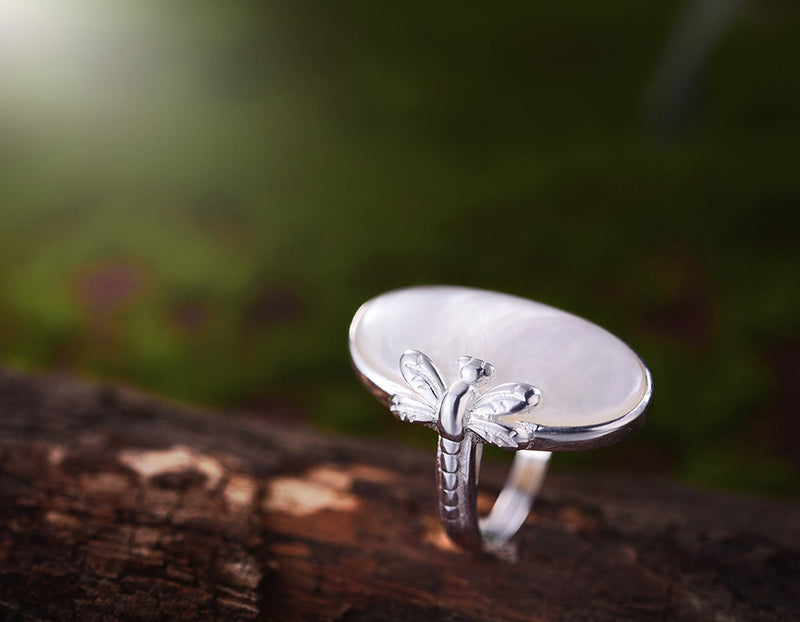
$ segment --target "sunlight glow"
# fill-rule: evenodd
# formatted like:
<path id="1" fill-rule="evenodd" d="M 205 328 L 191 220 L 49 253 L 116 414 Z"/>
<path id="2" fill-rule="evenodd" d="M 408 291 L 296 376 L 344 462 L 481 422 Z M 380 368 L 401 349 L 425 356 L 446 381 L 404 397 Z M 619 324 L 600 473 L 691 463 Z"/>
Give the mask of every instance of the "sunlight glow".
<path id="1" fill-rule="evenodd" d="M 76 3 L 66 0 L 0 0 L 0 61 L 3 65 L 16 64 L 34 66 L 62 51 L 64 44 L 71 43 L 68 36 L 75 25 L 73 17 L 77 8 Z"/>

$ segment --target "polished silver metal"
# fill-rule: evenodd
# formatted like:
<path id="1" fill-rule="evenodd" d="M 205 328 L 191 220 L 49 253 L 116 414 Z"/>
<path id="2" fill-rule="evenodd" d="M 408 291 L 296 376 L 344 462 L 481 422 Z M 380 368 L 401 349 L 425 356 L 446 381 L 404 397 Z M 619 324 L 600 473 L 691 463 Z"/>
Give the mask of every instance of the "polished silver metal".
<path id="1" fill-rule="evenodd" d="M 400 420 L 425 425 L 439 432 L 436 473 L 441 524 L 452 541 L 465 549 L 501 552 L 524 522 L 544 479 L 551 451 L 574 451 L 611 444 L 642 426 L 652 394 L 652 377 L 644 364 L 631 349 L 605 330 L 571 314 L 528 300 L 494 292 L 458 287 L 434 286 L 391 291 L 363 304 L 350 326 L 350 353 L 360 379 Z M 508 479 L 489 515 L 479 520 L 476 505 L 476 491 L 483 443 L 517 452 Z"/>

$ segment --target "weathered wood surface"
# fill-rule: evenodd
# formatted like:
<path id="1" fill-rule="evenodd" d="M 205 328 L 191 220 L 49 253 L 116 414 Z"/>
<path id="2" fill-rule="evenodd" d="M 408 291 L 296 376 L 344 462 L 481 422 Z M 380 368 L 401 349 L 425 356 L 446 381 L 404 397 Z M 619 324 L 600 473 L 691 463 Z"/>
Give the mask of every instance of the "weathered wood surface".
<path id="1" fill-rule="evenodd" d="M 452 551 L 436 523 L 433 483 L 434 439 L 429 452 L 330 437 L 253 418 L 199 414 L 118 388 L 97 386 L 62 377 L 32 378 L 0 371 L 0 620 L 566 620 L 788 620 L 800 614 L 800 505 L 698 492 L 668 482 L 615 475 L 550 476 L 534 513 L 520 532 L 517 564 Z M 482 475 L 484 487 L 496 491 L 504 473 L 491 464 Z"/>

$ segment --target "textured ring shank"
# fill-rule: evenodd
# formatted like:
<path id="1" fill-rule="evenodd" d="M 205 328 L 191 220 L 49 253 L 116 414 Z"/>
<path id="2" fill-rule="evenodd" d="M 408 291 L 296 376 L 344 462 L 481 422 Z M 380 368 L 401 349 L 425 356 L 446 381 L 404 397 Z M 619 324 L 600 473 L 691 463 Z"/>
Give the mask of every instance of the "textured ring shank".
<path id="1" fill-rule="evenodd" d="M 494 549 L 503 545 L 511 539 L 525 521 L 534 500 L 541 488 L 550 456 L 550 452 L 523 450 L 516 452 L 513 464 L 503 489 L 488 516 L 482 519 L 478 518 L 476 499 L 477 482 L 480 465 L 480 446 L 473 433 L 467 433 L 462 441 L 451 441 L 440 437 L 437 458 L 437 484 L 439 495 L 439 510 L 441 522 L 449 538 L 461 547 L 477 551 Z"/>

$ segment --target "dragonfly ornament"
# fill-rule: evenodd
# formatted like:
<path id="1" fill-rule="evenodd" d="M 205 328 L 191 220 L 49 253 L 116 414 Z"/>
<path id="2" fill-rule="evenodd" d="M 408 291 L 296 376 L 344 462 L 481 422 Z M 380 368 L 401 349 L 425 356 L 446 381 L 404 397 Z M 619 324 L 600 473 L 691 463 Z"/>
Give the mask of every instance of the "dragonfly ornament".
<path id="1" fill-rule="evenodd" d="M 408 350 L 400 357 L 400 370 L 403 378 L 414 393 L 396 393 L 392 398 L 390 408 L 393 414 L 403 421 L 424 424 L 437 430 L 440 436 L 448 441 L 457 442 L 464 440 L 468 430 L 487 443 L 507 449 L 519 449 L 528 446 L 539 426 L 529 422 L 506 423 L 503 418 L 509 415 L 525 413 L 535 407 L 541 400 L 540 391 L 532 385 L 524 383 L 510 383 L 502 384 L 484 392 L 479 390 L 495 373 L 494 367 L 483 360 L 469 356 L 458 357 L 459 378 L 448 387 L 440 372 L 428 356 L 418 350 Z"/>

